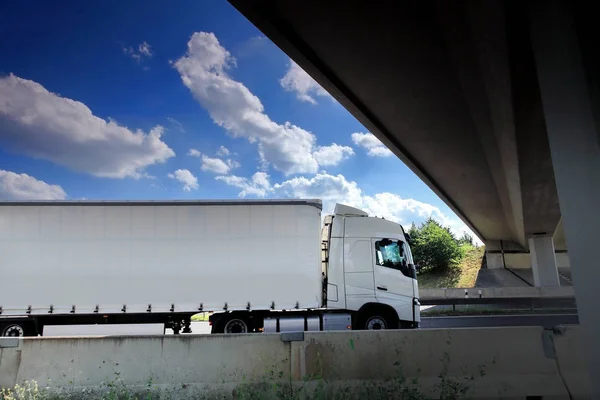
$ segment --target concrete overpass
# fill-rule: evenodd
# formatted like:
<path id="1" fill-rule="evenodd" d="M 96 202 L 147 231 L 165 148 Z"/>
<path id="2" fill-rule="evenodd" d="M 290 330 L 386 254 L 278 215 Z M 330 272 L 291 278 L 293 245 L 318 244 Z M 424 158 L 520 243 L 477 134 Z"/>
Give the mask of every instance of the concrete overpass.
<path id="1" fill-rule="evenodd" d="M 599 36 L 593 3 L 557 1 L 540 2 L 480 1 L 323 1 L 229 0 L 233 5 L 331 94 L 432 188 L 486 244 L 488 267 L 533 266 L 536 286 L 559 286 L 555 250 L 569 250 L 569 257 L 558 262 L 572 265 L 572 274 L 581 318 L 594 359 L 600 358 L 600 315 L 593 307 L 600 275 L 596 255 L 596 234 L 600 221 L 600 136 L 596 126 L 600 121 L 600 57 L 594 39 Z"/>

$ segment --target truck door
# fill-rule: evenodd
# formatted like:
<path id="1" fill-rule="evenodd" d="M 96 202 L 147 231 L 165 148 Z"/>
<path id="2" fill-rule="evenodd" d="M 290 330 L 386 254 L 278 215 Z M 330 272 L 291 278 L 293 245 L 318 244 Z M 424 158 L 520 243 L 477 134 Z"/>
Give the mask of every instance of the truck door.
<path id="1" fill-rule="evenodd" d="M 410 260 L 403 241 L 399 239 L 377 238 L 372 240 L 374 271 L 375 294 L 378 302 L 391 305 L 398 312 L 400 320 L 409 321 L 413 321 L 413 308 L 414 288 L 411 270 L 409 266 Z"/>

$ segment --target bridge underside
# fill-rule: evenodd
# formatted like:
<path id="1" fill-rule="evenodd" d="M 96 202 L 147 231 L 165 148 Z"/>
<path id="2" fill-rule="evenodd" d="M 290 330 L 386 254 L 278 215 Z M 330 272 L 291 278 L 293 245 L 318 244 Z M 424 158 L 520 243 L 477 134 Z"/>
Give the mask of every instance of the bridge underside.
<path id="1" fill-rule="evenodd" d="M 253 1 L 229 0 L 232 4 L 331 94 L 418 175 L 487 245 L 489 267 L 531 268 L 530 246 L 541 241 L 531 241 L 531 237 L 552 237 L 559 267 L 570 267 L 564 234 L 540 88 L 533 36 L 532 21 L 537 10 L 535 3 L 529 8 L 518 2 L 487 1 L 483 2 L 453 2 L 429 0 L 417 2 L 380 1 L 375 5 L 368 1 L 345 2 L 257 0 Z M 595 71 L 599 62 L 591 39 L 596 29 L 593 14 L 585 2 L 569 5 L 575 17 L 577 32 L 588 72 Z M 591 93 L 596 106 L 598 97 Z"/>
<path id="2" fill-rule="evenodd" d="M 261 0 L 252 2 L 233 1 L 234 5 L 350 111 L 433 189 L 482 239 L 512 241 L 526 248 L 528 234 L 553 234 L 560 218 L 560 213 L 532 47 L 529 38 L 530 23 L 527 13 L 519 3 L 422 1 L 418 2 L 379 2 L 357 1 L 344 4 L 311 0 L 300 2 Z"/>

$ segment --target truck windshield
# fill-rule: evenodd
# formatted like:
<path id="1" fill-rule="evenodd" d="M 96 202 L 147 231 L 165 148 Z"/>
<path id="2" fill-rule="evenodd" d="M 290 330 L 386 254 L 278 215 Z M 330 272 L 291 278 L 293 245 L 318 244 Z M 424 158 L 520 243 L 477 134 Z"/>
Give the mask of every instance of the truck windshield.
<path id="1" fill-rule="evenodd" d="M 376 253 L 376 264 L 382 266 L 398 270 L 408 277 L 412 277 L 409 264 L 408 256 L 405 251 L 403 244 L 403 242 L 399 241 L 394 242 L 389 240 L 382 240 L 375 243 Z"/>

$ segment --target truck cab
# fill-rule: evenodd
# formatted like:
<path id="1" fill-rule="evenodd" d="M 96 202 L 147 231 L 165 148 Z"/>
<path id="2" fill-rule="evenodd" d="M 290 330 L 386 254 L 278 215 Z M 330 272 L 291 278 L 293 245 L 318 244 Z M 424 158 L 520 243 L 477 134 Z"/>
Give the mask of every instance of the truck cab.
<path id="1" fill-rule="evenodd" d="M 420 322 L 420 309 L 418 287 L 415 268 L 409 244 L 409 238 L 401 225 L 381 218 L 370 217 L 364 211 L 337 203 L 333 214 L 325 217 L 322 232 L 323 307 L 332 310 L 338 309 L 351 311 L 353 329 L 390 329 L 418 327 Z"/>

